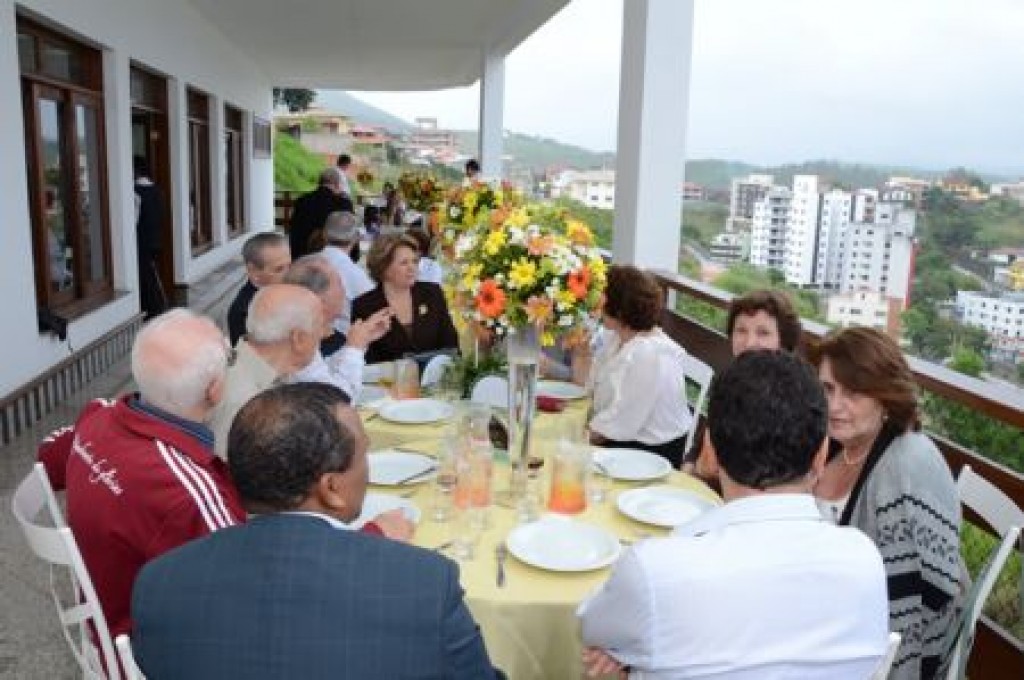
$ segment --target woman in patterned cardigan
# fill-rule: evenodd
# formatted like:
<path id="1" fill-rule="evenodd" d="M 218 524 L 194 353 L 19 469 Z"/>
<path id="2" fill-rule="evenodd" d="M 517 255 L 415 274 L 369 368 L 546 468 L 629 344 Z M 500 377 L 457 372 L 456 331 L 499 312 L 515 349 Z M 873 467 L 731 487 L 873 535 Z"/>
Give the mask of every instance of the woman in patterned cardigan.
<path id="1" fill-rule="evenodd" d="M 882 554 L 888 578 L 891 630 L 901 632 L 902 640 L 890 677 L 902 680 L 936 678 L 946 652 L 948 630 L 954 625 L 964 588 L 959 541 L 961 514 L 956 487 L 948 466 L 931 440 L 921 433 L 914 380 L 905 358 L 893 339 L 874 329 L 848 328 L 829 335 L 810 355 L 818 369 L 829 403 L 829 436 L 841 446 L 814 488 L 824 515 L 842 525 L 857 526 L 873 539 Z"/>

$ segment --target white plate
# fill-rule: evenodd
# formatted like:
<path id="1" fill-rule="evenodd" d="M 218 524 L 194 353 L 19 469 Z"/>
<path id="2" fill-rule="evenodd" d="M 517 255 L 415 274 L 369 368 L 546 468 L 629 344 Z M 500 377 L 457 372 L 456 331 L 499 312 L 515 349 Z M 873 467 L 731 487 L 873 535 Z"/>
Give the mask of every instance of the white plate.
<path id="1" fill-rule="evenodd" d="M 536 394 L 540 396 L 571 400 L 583 398 L 587 395 L 586 388 L 571 382 L 548 380 L 542 380 L 538 382 Z"/>
<path id="2" fill-rule="evenodd" d="M 557 516 L 546 516 L 537 521 L 519 526 L 510 533 L 507 539 L 508 548 L 515 557 L 526 564 L 551 571 L 568 572 L 590 571 L 608 566 L 616 560 L 620 551 L 620 545 L 616 537 L 599 527 L 569 518 Z"/>
<path id="3" fill-rule="evenodd" d="M 406 517 L 414 523 L 418 523 L 421 516 L 419 508 L 408 499 L 394 495 L 368 492 L 365 496 L 360 516 L 348 524 L 353 529 L 359 529 L 374 518 L 384 512 L 398 508 L 402 509 Z"/>
<path id="4" fill-rule="evenodd" d="M 631 490 L 620 494 L 617 499 L 617 507 L 624 514 L 638 521 L 663 527 L 672 528 L 686 523 L 715 506 L 715 504 L 687 490 L 666 486 L 658 486 Z"/>
<path id="5" fill-rule="evenodd" d="M 356 400 L 355 405 L 360 407 L 379 408 L 389 396 L 389 392 L 382 387 L 372 384 L 366 384 L 359 390 L 359 396 Z"/>
<path id="6" fill-rule="evenodd" d="M 446 419 L 452 416 L 454 410 L 452 406 L 445 402 L 433 399 L 410 399 L 408 400 L 399 400 L 384 404 L 378 412 L 380 417 L 393 422 L 409 424 L 419 424 L 430 423 Z"/>
<path id="7" fill-rule="evenodd" d="M 390 486 L 421 483 L 436 476 L 436 472 L 424 474 L 407 482 L 402 481 L 436 466 L 436 461 L 426 455 L 414 453 L 389 450 L 384 450 L 377 452 L 371 452 L 368 457 L 369 465 L 369 483 L 377 485 Z"/>
<path id="8" fill-rule="evenodd" d="M 644 450 L 623 448 L 598 448 L 593 450 L 593 458 L 603 469 L 598 472 L 604 472 L 612 479 L 627 481 L 648 481 L 663 477 L 671 473 L 673 469 L 671 463 L 666 459 L 653 453 Z"/>

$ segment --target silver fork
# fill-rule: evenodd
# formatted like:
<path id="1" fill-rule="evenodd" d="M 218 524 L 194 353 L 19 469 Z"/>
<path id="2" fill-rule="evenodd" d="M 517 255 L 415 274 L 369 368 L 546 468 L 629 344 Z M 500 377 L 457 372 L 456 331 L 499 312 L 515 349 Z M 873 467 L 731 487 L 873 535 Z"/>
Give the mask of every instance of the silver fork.
<path id="1" fill-rule="evenodd" d="M 504 587 L 506 578 L 505 577 L 505 564 L 508 554 L 506 543 L 502 542 L 497 545 L 495 550 L 497 567 L 496 576 L 496 584 L 499 588 Z"/>

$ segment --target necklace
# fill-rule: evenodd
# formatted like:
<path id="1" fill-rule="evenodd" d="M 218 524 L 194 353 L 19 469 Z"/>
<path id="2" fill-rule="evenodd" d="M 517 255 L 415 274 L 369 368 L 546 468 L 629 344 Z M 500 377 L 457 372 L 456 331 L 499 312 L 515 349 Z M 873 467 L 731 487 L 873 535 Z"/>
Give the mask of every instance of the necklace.
<path id="1" fill-rule="evenodd" d="M 855 466 L 863 462 L 870 453 L 870 448 L 866 451 L 855 458 L 850 457 L 844 448 L 841 452 L 843 463 L 848 466 Z"/>

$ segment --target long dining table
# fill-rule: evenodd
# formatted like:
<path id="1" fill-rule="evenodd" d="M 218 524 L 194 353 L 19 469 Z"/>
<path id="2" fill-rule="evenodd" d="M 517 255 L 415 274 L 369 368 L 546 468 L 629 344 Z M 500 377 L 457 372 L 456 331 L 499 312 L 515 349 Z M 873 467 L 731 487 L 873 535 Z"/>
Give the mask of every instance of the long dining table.
<path id="1" fill-rule="evenodd" d="M 561 680 L 585 677 L 580 656 L 583 647 L 575 611 L 582 600 L 609 577 L 610 567 L 580 572 L 555 572 L 533 567 L 509 556 L 505 562 L 505 584 L 497 584 L 497 549 L 519 522 L 516 510 L 510 504 L 494 503 L 489 510 L 489 520 L 478 540 L 472 559 L 459 560 L 460 578 L 469 608 L 480 627 L 492 662 L 514 680 Z M 446 421 L 412 425 L 388 421 L 372 409 L 361 409 L 372 452 L 396 448 L 436 456 L 447 426 Z M 632 520 L 615 508 L 618 494 L 643 484 L 609 481 L 605 502 L 591 504 L 574 519 L 601 527 L 619 538 L 624 547 L 644 538 L 666 535 L 669 530 Z M 434 522 L 431 513 L 435 485 L 429 482 L 398 486 L 370 486 L 370 492 L 398 494 L 412 502 L 422 513 L 413 541 L 416 546 L 442 551 L 452 540 L 456 522 Z M 538 413 L 533 425 L 532 454 L 550 460 L 559 435 L 570 421 L 582 425 L 587 412 L 587 399 L 570 401 L 562 414 Z M 656 483 L 688 490 L 714 503 L 720 502 L 715 493 L 700 480 L 677 471 Z M 498 459 L 494 467 L 495 487 L 500 489 L 508 467 Z M 547 473 L 552 465 L 544 464 L 540 477 L 543 501 L 547 501 Z"/>

